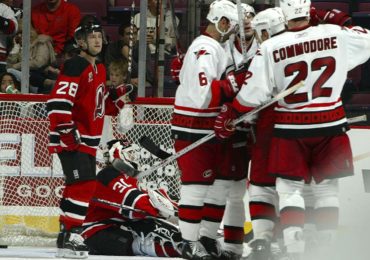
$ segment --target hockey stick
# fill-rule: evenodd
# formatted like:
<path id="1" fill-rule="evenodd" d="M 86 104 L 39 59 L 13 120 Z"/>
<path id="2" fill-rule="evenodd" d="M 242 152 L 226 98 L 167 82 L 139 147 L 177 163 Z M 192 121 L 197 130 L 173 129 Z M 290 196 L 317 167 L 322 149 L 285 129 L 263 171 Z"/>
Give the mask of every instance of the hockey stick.
<path id="1" fill-rule="evenodd" d="M 197 147 L 202 144 L 210 140 L 215 137 L 215 133 L 213 132 L 209 134 L 189 145 L 178 152 L 172 155 L 153 167 L 141 172 L 137 172 L 136 178 L 142 178 L 167 165 L 176 159 Z M 271 99 L 254 108 L 253 110 L 249 112 L 244 114 L 232 122 L 233 125 L 237 125 L 237 124 L 246 120 L 252 116 L 256 114 L 263 109 L 269 106 L 279 100 L 289 95 L 294 92 L 303 85 L 303 80 L 290 88 L 284 90 Z"/>
<path id="2" fill-rule="evenodd" d="M 132 62 L 133 42 L 134 24 L 135 5 L 135 0 L 133 0 L 132 3 L 131 8 L 130 21 L 130 25 L 129 44 L 128 61 L 128 65 L 126 81 L 128 83 L 130 83 L 132 74 Z"/>
<path id="3" fill-rule="evenodd" d="M 244 13 L 243 9 L 241 5 L 241 1 L 239 0 L 236 1 L 237 6 L 238 16 L 239 31 L 240 37 L 240 41 L 242 52 L 243 60 L 243 64 L 247 62 L 247 48 L 245 36 L 244 27 Z"/>
<path id="4" fill-rule="evenodd" d="M 350 118 L 347 119 L 348 124 L 351 124 L 360 122 L 367 121 L 367 115 L 365 114 L 363 115 Z"/>
<path id="5" fill-rule="evenodd" d="M 143 135 L 138 141 L 140 145 L 152 154 L 159 158 L 163 160 L 166 159 L 172 155 L 172 154 L 169 153 L 161 149 L 159 146 L 154 143 L 152 139 L 147 136 Z"/>
<path id="6" fill-rule="evenodd" d="M 139 142 L 140 146 L 144 148 L 152 154 L 159 158 L 160 159 L 164 160 L 174 154 L 172 154 L 162 149 L 156 144 L 154 142 L 150 137 L 144 135 L 140 138 L 138 142 Z M 349 125 L 350 124 L 364 121 L 368 120 L 366 115 L 362 115 L 360 116 L 349 118 L 347 120 Z M 249 131 L 253 131 L 251 127 Z"/>
<path id="7" fill-rule="evenodd" d="M 128 206 L 113 202 L 107 200 L 94 197 L 94 198 L 91 199 L 94 201 L 103 204 L 117 208 L 119 208 L 125 210 L 131 211 L 142 214 L 149 217 L 156 218 L 150 215 L 145 211 Z"/>
<path id="8" fill-rule="evenodd" d="M 153 216 L 146 212 L 146 211 L 134 208 L 135 207 L 128 206 L 113 202 L 103 199 L 94 197 L 94 198 L 91 199 L 96 202 L 110 206 L 124 210 L 126 210 L 142 214 L 146 216 L 148 218 L 164 220 L 161 218 Z M 177 216 L 177 211 L 175 211 L 173 216 Z"/>

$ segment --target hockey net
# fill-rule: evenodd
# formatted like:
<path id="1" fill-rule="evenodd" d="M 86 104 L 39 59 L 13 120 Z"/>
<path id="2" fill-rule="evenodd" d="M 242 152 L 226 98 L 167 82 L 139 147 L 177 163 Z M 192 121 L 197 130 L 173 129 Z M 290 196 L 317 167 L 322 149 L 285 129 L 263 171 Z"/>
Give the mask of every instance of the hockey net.
<path id="1" fill-rule="evenodd" d="M 46 109 L 47 96 L 41 95 L 18 95 L 0 94 L 0 245 L 45 246 L 55 246 L 55 240 L 59 229 L 58 222 L 59 211 L 58 207 L 63 189 L 63 174 L 59 160 L 56 155 L 51 156 L 47 151 L 48 135 L 48 121 Z M 125 138 L 133 142 L 137 142 L 139 138 L 145 135 L 149 137 L 164 150 L 173 153 L 173 143 L 170 136 L 170 122 L 173 109 L 173 99 L 160 98 L 152 99 L 140 98 L 132 106 L 134 114 L 134 127 L 124 134 L 117 131 L 117 117 L 110 117 L 113 137 L 118 139 Z M 173 162 L 149 176 L 141 182 L 141 186 L 149 188 L 161 187 L 167 189 L 170 195 L 177 198 L 180 184 L 177 164 Z M 140 158 L 144 169 L 161 161 L 142 148 Z M 97 155 L 97 166 L 98 170 L 103 166 L 104 162 L 102 154 L 103 144 Z"/>

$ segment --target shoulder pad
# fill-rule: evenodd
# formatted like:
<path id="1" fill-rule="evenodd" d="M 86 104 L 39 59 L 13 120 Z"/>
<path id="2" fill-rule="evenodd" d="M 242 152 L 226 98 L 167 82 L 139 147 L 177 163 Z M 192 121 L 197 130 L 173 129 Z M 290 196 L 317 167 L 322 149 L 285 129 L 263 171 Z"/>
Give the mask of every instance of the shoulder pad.
<path id="1" fill-rule="evenodd" d="M 63 72 L 64 75 L 74 77 L 80 76 L 82 73 L 86 68 L 90 64 L 86 59 L 79 56 L 76 56 L 68 60 L 64 63 Z"/>

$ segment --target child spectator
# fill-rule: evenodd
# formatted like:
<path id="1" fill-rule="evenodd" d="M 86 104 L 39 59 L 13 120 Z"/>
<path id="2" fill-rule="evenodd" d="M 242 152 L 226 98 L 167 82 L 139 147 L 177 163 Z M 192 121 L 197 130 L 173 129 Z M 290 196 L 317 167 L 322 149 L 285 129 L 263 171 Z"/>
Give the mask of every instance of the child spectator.
<path id="1" fill-rule="evenodd" d="M 0 75 L 1 88 L 0 86 L 0 92 L 3 93 L 15 94 L 20 93 L 19 86 L 18 82 L 13 74 L 6 72 L 5 72 Z"/>

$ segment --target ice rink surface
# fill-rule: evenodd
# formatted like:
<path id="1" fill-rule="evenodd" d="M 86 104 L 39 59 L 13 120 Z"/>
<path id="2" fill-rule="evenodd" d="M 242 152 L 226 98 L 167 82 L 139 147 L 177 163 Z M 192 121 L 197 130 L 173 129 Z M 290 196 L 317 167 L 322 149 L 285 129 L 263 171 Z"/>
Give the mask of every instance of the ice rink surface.
<path id="1" fill-rule="evenodd" d="M 56 259 L 66 259 L 64 258 L 59 258 L 55 257 L 56 252 L 56 248 L 47 248 L 25 247 L 10 247 L 7 249 L 0 249 L 0 259 L 5 260 L 7 259 L 12 260 L 20 259 L 19 260 L 31 259 L 33 260 Z M 162 259 L 182 259 L 180 258 L 165 258 L 153 257 L 131 256 L 105 256 L 93 255 L 95 256 L 90 256 L 86 259 L 97 260 L 106 260 L 104 259 L 111 260 L 109 259 L 116 260 L 126 260 L 130 259 L 137 260 Z"/>
<path id="2" fill-rule="evenodd" d="M 302 260 L 370 260 L 370 224 L 367 224 L 361 227 L 354 225 L 357 227 L 342 227 L 340 228 L 337 241 L 331 250 L 328 256 L 316 255 L 305 256 Z M 50 259 L 59 259 L 55 256 L 56 252 L 56 248 L 17 247 L 10 247 L 6 249 L 0 248 L 0 260 L 31 259 L 35 260 Z M 93 256 L 89 256 L 88 259 L 97 260 L 106 259 L 119 260 L 117 259 L 126 260 L 130 259 L 137 260 L 160 259 L 182 259 L 180 258 L 164 258 L 154 257 L 132 256 L 103 256 L 95 255 Z"/>

